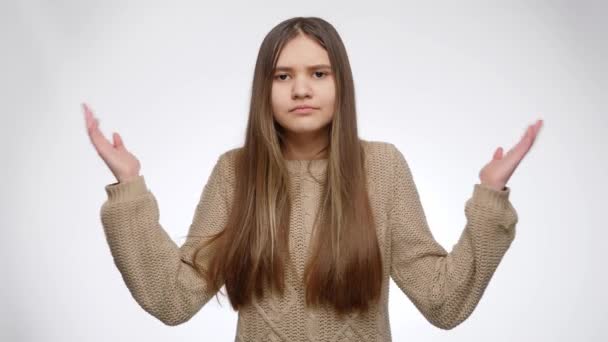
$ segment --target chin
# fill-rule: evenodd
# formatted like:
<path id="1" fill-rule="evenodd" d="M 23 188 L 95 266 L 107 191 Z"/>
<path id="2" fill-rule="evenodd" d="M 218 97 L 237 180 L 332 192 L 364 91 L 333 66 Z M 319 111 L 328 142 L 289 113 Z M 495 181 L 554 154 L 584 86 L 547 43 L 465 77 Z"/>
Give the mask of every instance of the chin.
<path id="1" fill-rule="evenodd" d="M 316 127 L 310 127 L 304 126 L 297 125 L 293 126 L 288 126 L 287 129 L 288 130 L 291 132 L 300 134 L 305 133 L 310 133 L 318 131 L 321 128 L 314 126 Z"/>
<path id="2" fill-rule="evenodd" d="M 325 128 L 331 123 L 331 118 L 328 119 L 320 117 L 319 115 L 314 115 L 298 117 L 291 117 L 292 113 L 288 113 L 280 118 L 274 118 L 280 126 L 284 127 L 284 129 L 293 133 L 299 134 L 310 133 L 316 132 Z"/>

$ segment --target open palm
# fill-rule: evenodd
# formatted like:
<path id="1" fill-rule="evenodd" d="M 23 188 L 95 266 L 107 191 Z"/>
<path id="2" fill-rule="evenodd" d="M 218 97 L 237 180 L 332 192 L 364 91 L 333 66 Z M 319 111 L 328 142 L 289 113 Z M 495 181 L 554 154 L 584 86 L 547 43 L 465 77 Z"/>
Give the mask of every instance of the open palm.
<path id="1" fill-rule="evenodd" d="M 503 156 L 503 152 L 502 147 L 498 147 L 495 151 L 491 161 L 486 164 L 479 173 L 479 177 L 482 183 L 496 190 L 504 190 L 506 184 L 520 163 L 532 147 L 535 141 L 539 131 L 543 124 L 543 120 L 537 120 L 535 124 L 529 125 L 526 131 L 518 143 L 513 147 Z"/>
<path id="2" fill-rule="evenodd" d="M 99 129 L 99 120 L 95 118 L 91 110 L 86 103 L 82 104 L 88 135 L 99 156 L 100 156 L 120 183 L 127 182 L 138 176 L 141 168 L 139 160 L 130 152 L 125 147 L 122 139 L 118 133 L 113 133 L 113 142 L 109 142 Z"/>

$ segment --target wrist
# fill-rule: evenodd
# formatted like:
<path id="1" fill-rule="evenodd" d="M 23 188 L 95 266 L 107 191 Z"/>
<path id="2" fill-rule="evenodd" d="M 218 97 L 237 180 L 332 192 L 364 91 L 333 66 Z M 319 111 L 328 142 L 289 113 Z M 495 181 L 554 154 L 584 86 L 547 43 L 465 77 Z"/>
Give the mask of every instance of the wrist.
<path id="1" fill-rule="evenodd" d="M 127 183 L 132 181 L 136 179 L 141 175 L 138 174 L 134 175 L 126 176 L 118 178 L 118 183 Z"/>
<path id="2" fill-rule="evenodd" d="M 481 181 L 480 184 L 484 186 L 492 189 L 496 191 L 505 191 L 506 189 L 506 185 L 504 184 L 500 184 L 487 182 Z"/>

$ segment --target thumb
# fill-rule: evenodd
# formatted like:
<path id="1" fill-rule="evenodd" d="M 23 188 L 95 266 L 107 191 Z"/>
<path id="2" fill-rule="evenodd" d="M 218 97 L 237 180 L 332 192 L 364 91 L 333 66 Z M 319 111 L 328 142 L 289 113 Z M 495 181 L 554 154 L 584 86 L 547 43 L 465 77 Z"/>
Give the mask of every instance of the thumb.
<path id="1" fill-rule="evenodd" d="M 124 144 L 122 139 L 118 133 L 114 131 L 113 136 L 113 143 L 114 147 L 118 149 L 122 149 L 124 148 Z"/>
<path id="2" fill-rule="evenodd" d="M 503 153 L 502 147 L 498 147 L 495 151 L 493 158 L 494 160 L 498 160 L 502 159 Z"/>

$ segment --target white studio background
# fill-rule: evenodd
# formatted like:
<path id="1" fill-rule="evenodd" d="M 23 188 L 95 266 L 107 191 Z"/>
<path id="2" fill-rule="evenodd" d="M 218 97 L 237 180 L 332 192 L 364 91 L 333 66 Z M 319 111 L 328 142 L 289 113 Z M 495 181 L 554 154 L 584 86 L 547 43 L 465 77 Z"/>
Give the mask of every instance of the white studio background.
<path id="1" fill-rule="evenodd" d="M 263 37 L 277 23 L 293 16 L 319 16 L 334 24 L 346 45 L 355 79 L 360 135 L 365 139 L 392 142 L 403 152 L 411 166 L 434 237 L 450 251 L 465 226 L 464 206 L 482 168 L 499 145 L 507 150 L 521 138 L 527 125 L 542 117 L 545 123 L 534 146 L 509 181 L 512 202 L 519 215 L 517 235 L 473 314 L 457 328 L 446 332 L 429 324 L 393 282 L 390 297 L 390 319 L 394 341 L 571 341 L 605 341 L 608 337 L 606 256 L 603 251 L 607 237 L 604 216 L 608 173 L 607 152 L 608 4 L 602 1 L 418 2 L 393 1 L 220 2 L 90 1 L 22 1 L 3 2 L 0 6 L 0 101 L 2 150 L 1 241 L 2 278 L 0 282 L 0 341 L 229 341 L 234 339 L 237 315 L 223 296 L 220 307 L 214 298 L 186 324 L 169 328 L 142 310 L 132 298 L 112 260 L 102 229 L 99 213 L 106 196 L 103 186 L 116 181 L 88 140 L 80 102 L 88 102 L 100 120 L 100 128 L 108 138 L 114 130 L 122 134 L 127 147 L 140 159 L 147 183 L 159 202 L 163 227 L 180 245 L 191 221 L 199 195 L 219 154 L 243 143 L 254 63 Z"/>

